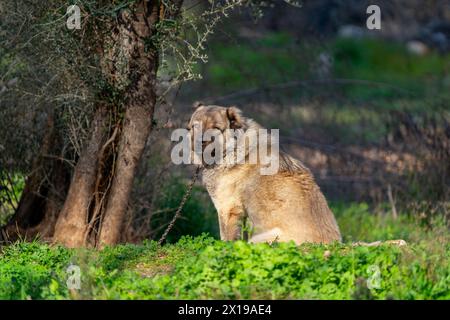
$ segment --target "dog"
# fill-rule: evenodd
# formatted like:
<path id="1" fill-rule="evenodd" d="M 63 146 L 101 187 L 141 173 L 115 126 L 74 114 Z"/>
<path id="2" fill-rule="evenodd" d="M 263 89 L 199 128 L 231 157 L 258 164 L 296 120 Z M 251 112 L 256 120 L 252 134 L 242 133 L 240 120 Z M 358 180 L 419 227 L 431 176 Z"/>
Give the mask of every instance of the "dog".
<path id="1" fill-rule="evenodd" d="M 213 141 L 205 141 L 202 134 L 197 132 L 200 127 L 203 132 L 215 129 L 221 139 L 223 146 L 212 153 L 213 157 L 217 156 L 217 151 L 223 151 L 223 161 L 216 163 L 202 163 L 202 181 L 208 192 L 218 213 L 221 240 L 227 241 L 242 239 L 244 222 L 248 221 L 252 228 L 249 242 L 286 242 L 293 241 L 297 244 L 306 243 L 324 243 L 341 242 L 341 234 L 334 216 L 327 204 L 326 200 L 309 169 L 301 162 L 269 144 L 268 149 L 271 156 L 277 156 L 278 168 L 273 174 L 262 174 L 260 170 L 268 164 L 263 162 L 260 155 L 256 155 L 256 161 L 225 161 L 229 155 L 226 151 L 226 142 L 236 138 L 227 133 L 233 131 L 244 133 L 263 129 L 258 123 L 244 116 L 241 110 L 235 106 L 227 107 L 196 103 L 188 126 L 192 147 L 198 142 L 204 152 Z M 247 143 L 237 143 L 237 147 L 244 155 L 244 160 L 249 160 L 251 147 L 246 139 Z M 260 148 L 262 143 L 258 140 L 256 148 Z M 196 141 L 195 136 L 200 137 L 200 141 Z"/>

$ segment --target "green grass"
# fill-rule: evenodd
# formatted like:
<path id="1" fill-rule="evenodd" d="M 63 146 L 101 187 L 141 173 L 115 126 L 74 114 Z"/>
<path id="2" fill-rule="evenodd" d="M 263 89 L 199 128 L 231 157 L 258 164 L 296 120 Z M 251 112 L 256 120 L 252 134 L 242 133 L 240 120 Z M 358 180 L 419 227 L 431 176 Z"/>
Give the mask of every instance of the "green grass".
<path id="1" fill-rule="evenodd" d="M 450 55 L 442 55 L 432 52 L 424 56 L 419 56 L 409 53 L 404 45 L 378 39 L 334 39 L 315 44 L 297 41 L 287 33 L 269 33 L 260 39 L 236 43 L 212 42 L 209 47 L 209 61 L 204 67 L 203 73 L 205 78 L 201 91 L 207 91 L 209 96 L 219 96 L 255 87 L 263 88 L 295 81 L 303 81 L 303 85 L 266 91 L 262 90 L 259 95 L 249 96 L 249 100 L 275 102 L 279 109 L 270 114 L 258 113 L 250 114 L 265 125 L 275 128 L 283 128 L 283 134 L 288 135 L 300 128 L 319 131 L 319 134 L 336 136 L 342 144 L 367 144 L 383 142 L 389 130 L 386 125 L 392 118 L 392 111 L 405 111 L 420 118 L 432 115 L 437 118 L 449 117 L 450 89 Z M 320 82 L 316 73 L 318 57 L 322 52 L 332 57 L 331 72 L 326 78 L 331 81 Z M 247 104 L 245 98 L 240 106 L 245 111 Z"/>
<path id="2" fill-rule="evenodd" d="M 429 227 L 405 215 L 394 221 L 388 212 L 374 215 L 364 203 L 347 206 L 340 204 L 333 206 L 344 236 L 345 244 L 296 246 L 292 243 L 261 244 L 253 245 L 242 242 L 222 242 L 205 235 L 194 237 L 184 237 L 176 243 L 158 247 L 156 243 L 149 241 L 139 245 L 121 245 L 98 251 L 90 249 L 67 249 L 38 242 L 27 243 L 21 242 L 3 247 L 0 254 L 0 299 L 210 299 L 214 298 L 235 299 L 261 298 L 280 299 L 450 299 L 450 251 L 448 228 L 437 216 Z M 361 240 L 366 241 L 394 239 L 403 238 L 410 243 L 405 247 L 396 247 L 385 245 L 378 247 L 353 247 L 349 241 Z M 81 267 L 81 290 L 68 290 L 66 284 L 68 277 L 66 270 L 71 263 Z M 367 286 L 367 282 L 377 285 L 370 290 Z"/>
<path id="3" fill-rule="evenodd" d="M 345 86 L 343 92 L 346 96 L 357 101 L 374 102 L 374 107 L 380 110 L 392 110 L 425 111 L 430 112 L 439 109 L 439 100 L 450 101 L 448 92 L 450 88 L 449 78 L 450 62 L 449 55 L 440 55 L 434 52 L 424 56 L 418 56 L 407 52 L 406 48 L 400 44 L 368 39 L 357 40 L 339 39 L 334 42 L 332 49 L 334 60 L 334 72 L 336 76 L 341 78 L 363 80 L 366 84 Z M 400 100 L 407 102 L 402 105 L 394 102 Z M 421 101 L 418 107 L 417 100 Z M 447 104 L 444 109 L 448 108 Z"/>
<path id="4" fill-rule="evenodd" d="M 400 96 L 412 97 L 425 96 L 429 97 L 442 96 L 449 97 L 446 93 L 450 87 L 450 55 L 441 55 L 433 52 L 423 56 L 419 56 L 409 53 L 404 45 L 375 39 L 335 39 L 321 44 L 296 43 L 290 35 L 283 33 L 268 33 L 262 39 L 251 41 L 242 41 L 238 46 L 234 43 L 228 44 L 223 42 L 211 43 L 209 51 L 210 62 L 205 66 L 206 77 L 212 89 L 223 91 L 241 90 L 245 88 L 286 82 L 294 80 L 311 79 L 316 77 L 318 57 L 321 53 L 327 53 L 332 59 L 330 78 L 358 80 L 352 83 L 340 84 L 346 97 L 363 101 L 396 99 Z M 311 90 L 301 87 L 302 92 Z M 316 89 L 325 89 L 316 85 Z"/>
<path id="5" fill-rule="evenodd" d="M 209 55 L 211 62 L 206 65 L 206 74 L 207 80 L 213 89 L 224 91 L 240 90 L 246 88 L 283 82 L 293 79 L 297 79 L 303 74 L 308 73 L 308 65 L 304 63 L 300 63 L 298 55 L 300 48 L 295 46 L 292 38 L 288 34 L 282 33 L 273 33 L 255 42 L 240 43 L 237 47 L 236 43 L 230 44 L 220 42 L 210 45 Z"/>

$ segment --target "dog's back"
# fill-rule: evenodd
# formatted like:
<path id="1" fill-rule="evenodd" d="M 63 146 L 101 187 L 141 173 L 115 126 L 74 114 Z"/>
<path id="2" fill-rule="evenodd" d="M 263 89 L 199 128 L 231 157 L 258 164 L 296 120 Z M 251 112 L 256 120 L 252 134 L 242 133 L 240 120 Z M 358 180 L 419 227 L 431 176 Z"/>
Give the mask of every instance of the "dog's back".
<path id="1" fill-rule="evenodd" d="M 284 154 L 281 158 L 286 157 L 288 161 L 287 166 L 281 164 L 279 172 L 274 175 L 256 175 L 251 179 L 246 187 L 246 200 L 244 205 L 249 217 L 254 223 L 255 236 L 252 242 L 257 242 L 259 234 L 273 230 L 278 230 L 277 237 L 279 241 L 288 241 L 292 240 L 298 243 L 308 242 L 321 243 L 328 243 L 341 240 L 339 229 L 333 214 L 329 208 L 323 195 L 309 170 L 298 161 Z"/>

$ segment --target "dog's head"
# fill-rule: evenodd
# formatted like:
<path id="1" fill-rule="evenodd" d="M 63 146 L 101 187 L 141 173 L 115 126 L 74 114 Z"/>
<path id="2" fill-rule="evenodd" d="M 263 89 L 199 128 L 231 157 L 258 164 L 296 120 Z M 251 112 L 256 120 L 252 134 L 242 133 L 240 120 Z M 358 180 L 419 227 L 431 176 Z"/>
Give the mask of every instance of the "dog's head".
<path id="1" fill-rule="evenodd" d="M 222 131 L 229 129 L 238 129 L 242 128 L 244 124 L 241 110 L 234 106 L 229 107 L 225 107 L 213 105 L 205 105 L 199 102 L 195 102 L 193 106 L 195 110 L 189 122 L 188 129 L 191 130 L 197 128 L 201 125 L 204 131 L 211 129 L 216 129 Z"/>
<path id="2" fill-rule="evenodd" d="M 190 133 L 192 151 L 196 143 L 201 146 L 201 152 L 203 153 L 207 147 L 215 141 L 217 142 L 216 138 L 221 138 L 222 148 L 223 150 L 229 129 L 245 129 L 245 121 L 241 110 L 234 106 L 226 107 L 214 105 L 206 105 L 198 102 L 193 105 L 195 110 L 191 117 L 191 118 L 187 127 Z M 211 154 L 215 158 L 215 151 L 213 150 Z M 213 136 L 214 138 L 204 138 L 209 136 L 209 137 Z"/>

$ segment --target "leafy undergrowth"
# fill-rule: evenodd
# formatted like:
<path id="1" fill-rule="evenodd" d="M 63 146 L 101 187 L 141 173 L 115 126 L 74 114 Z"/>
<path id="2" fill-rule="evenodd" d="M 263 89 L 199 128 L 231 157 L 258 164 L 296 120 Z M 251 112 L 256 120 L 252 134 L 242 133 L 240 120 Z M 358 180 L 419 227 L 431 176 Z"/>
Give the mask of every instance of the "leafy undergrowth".
<path id="1" fill-rule="evenodd" d="M 185 237 L 176 243 L 160 247 L 154 242 L 146 242 L 140 245 L 121 245 L 98 251 L 90 249 L 70 249 L 44 244 L 37 241 L 30 243 L 21 242 L 3 247 L 0 253 L 0 299 L 212 299 L 216 298 L 233 299 L 450 299 L 450 246 L 448 230 L 443 221 L 436 219 L 425 227 L 419 222 L 405 216 L 395 220 L 386 215 L 382 216 L 370 214 L 366 205 L 354 205 L 346 209 L 335 209 L 346 243 L 342 244 L 322 245 L 307 244 L 296 247 L 293 243 L 260 244 L 252 245 L 242 242 L 221 242 L 205 235 L 194 238 Z M 385 245 L 377 247 L 356 247 L 351 245 L 350 239 L 354 239 L 366 241 L 403 238 L 410 243 L 405 248 Z M 70 265 L 80 266 L 81 290 L 68 290 L 67 285 L 77 276 L 66 272 Z"/>

